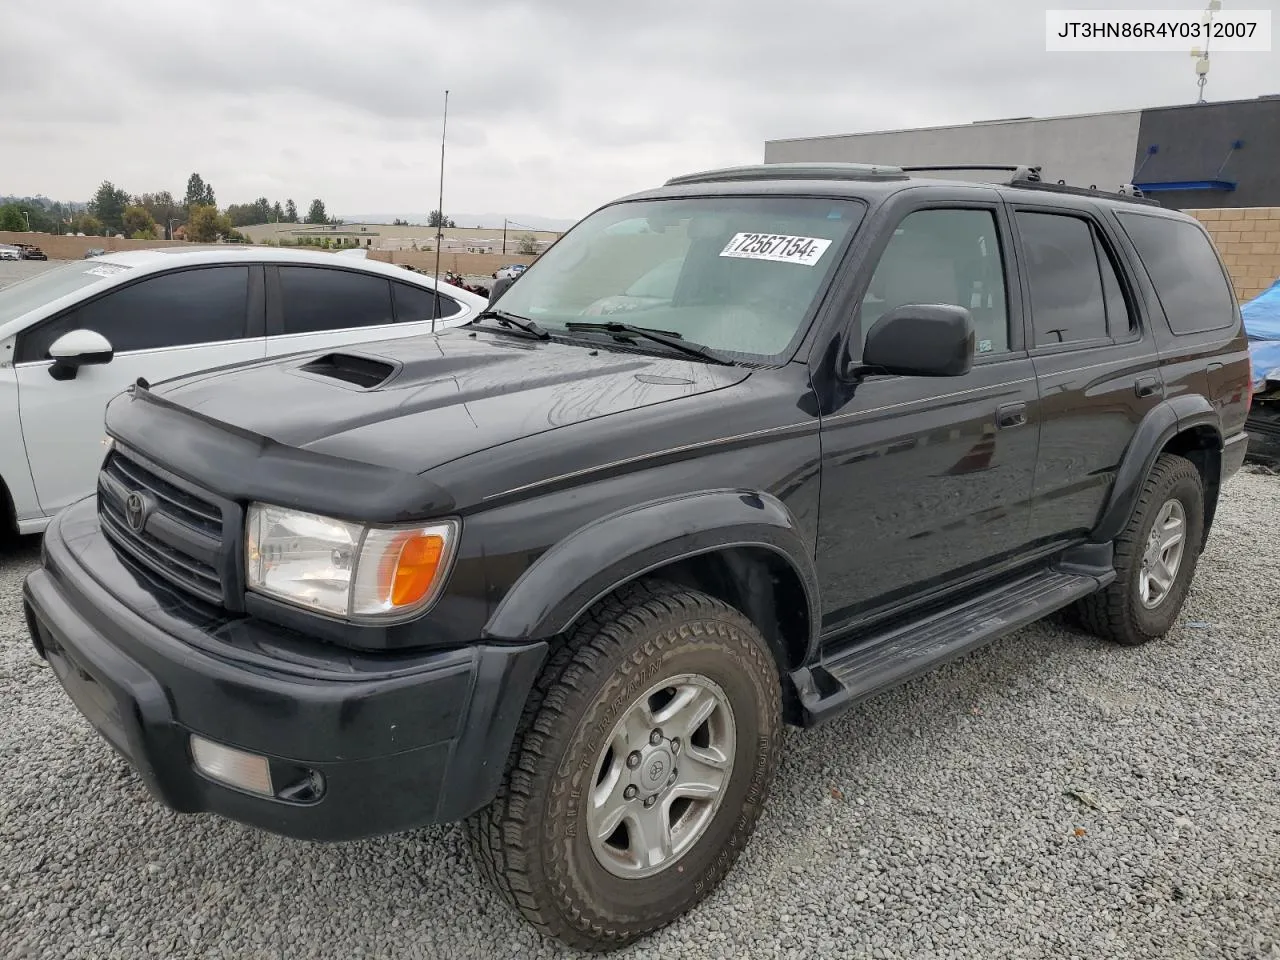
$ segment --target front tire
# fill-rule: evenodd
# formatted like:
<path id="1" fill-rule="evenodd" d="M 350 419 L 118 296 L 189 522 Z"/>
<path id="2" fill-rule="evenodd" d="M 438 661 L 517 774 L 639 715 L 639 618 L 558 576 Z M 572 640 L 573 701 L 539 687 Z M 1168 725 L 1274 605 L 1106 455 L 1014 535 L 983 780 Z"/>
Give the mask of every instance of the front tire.
<path id="1" fill-rule="evenodd" d="M 514 745 L 505 780 L 494 803 L 468 820 L 465 828 L 481 869 L 540 932 L 578 948 L 605 950 L 620 947 L 673 921 L 705 898 L 724 878 L 754 830 L 778 765 L 781 731 L 780 686 L 776 664 L 761 634 L 741 612 L 705 594 L 664 582 L 630 585 L 595 608 L 549 661 L 533 691 Z"/>
<path id="2" fill-rule="evenodd" d="M 1115 543 L 1116 579 L 1108 587 L 1081 601 L 1078 607 L 1083 626 L 1099 637 L 1132 646 L 1144 644 L 1168 633 L 1180 612 L 1190 586 L 1204 539 L 1204 500 L 1202 480 L 1196 467 L 1183 457 L 1161 453 L 1151 471 L 1129 523 Z"/>

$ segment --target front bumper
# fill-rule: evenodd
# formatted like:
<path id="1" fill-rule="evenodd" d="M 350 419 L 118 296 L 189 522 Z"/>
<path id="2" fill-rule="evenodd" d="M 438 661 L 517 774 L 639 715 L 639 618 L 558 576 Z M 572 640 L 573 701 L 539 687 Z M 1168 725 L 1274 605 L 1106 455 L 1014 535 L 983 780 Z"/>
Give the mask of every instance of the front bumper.
<path id="1" fill-rule="evenodd" d="M 49 663 L 73 702 L 108 742 L 127 759 L 156 798 L 179 812 L 207 811 L 303 840 L 343 840 L 396 832 L 464 817 L 486 804 L 496 792 L 526 697 L 547 652 L 543 643 L 514 646 L 480 645 L 429 654 L 370 655 L 326 645 L 247 618 L 217 620 L 195 611 L 118 556 L 102 536 L 91 498 L 61 513 L 45 533 L 42 564 L 23 584 L 26 615 L 35 648 Z M 189 744 L 191 734 L 270 759 L 276 797 L 256 796 L 208 778 L 194 768 Z M 312 787 L 296 789 L 304 778 Z"/>

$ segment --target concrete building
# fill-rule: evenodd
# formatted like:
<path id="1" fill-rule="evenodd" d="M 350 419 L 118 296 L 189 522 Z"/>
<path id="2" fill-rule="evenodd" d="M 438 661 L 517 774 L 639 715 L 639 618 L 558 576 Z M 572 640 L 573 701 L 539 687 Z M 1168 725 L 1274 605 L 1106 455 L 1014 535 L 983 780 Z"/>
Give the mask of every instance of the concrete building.
<path id="1" fill-rule="evenodd" d="M 1208 209 L 1280 206 L 1280 97 L 1280 93 L 1254 99 L 1047 118 L 1021 117 L 950 126 L 767 141 L 764 162 L 834 161 L 913 165 L 956 163 L 1024 163 L 1041 165 L 1043 179 L 1111 190 L 1132 182 L 1168 207 Z"/>

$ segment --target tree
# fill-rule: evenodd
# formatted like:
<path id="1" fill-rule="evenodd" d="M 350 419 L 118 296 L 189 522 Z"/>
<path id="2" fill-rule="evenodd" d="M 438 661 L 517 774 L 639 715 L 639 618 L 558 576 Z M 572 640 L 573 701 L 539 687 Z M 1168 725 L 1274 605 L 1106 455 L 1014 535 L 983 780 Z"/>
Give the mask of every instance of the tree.
<path id="1" fill-rule="evenodd" d="M 99 220 L 106 229 L 112 233 L 122 232 L 124 228 L 123 219 L 124 208 L 131 202 L 127 192 L 114 186 L 111 182 L 104 180 L 90 202 L 89 209 L 92 215 Z"/>
<path id="2" fill-rule="evenodd" d="M 284 222 L 295 223 L 299 223 L 299 217 L 297 208 L 294 200 L 290 198 L 286 201 L 285 208 Z"/>
<path id="3" fill-rule="evenodd" d="M 187 239 L 199 242 L 214 242 L 221 236 L 229 236 L 233 229 L 228 217 L 224 214 L 220 214 L 213 204 L 196 204 L 191 209 L 186 228 Z"/>
<path id="4" fill-rule="evenodd" d="M 157 224 L 148 210 L 138 205 L 133 205 L 125 208 L 122 217 L 124 233 L 134 239 L 155 239 L 157 234 Z"/>
<path id="5" fill-rule="evenodd" d="M 190 208 L 195 205 L 216 206 L 215 196 L 211 184 L 207 184 L 198 173 L 194 173 L 189 177 L 184 205 L 188 208 L 188 215 L 190 215 Z"/>
<path id="6" fill-rule="evenodd" d="M 441 210 L 437 209 L 431 212 L 428 219 L 428 226 L 440 228 L 456 228 L 456 224 L 453 220 L 443 217 Z"/>
<path id="7" fill-rule="evenodd" d="M 276 222 L 284 222 L 285 216 L 283 209 L 279 201 L 277 201 L 272 205 L 271 216 L 271 221 Z"/>
<path id="8" fill-rule="evenodd" d="M 169 233 L 172 220 L 180 222 L 184 219 L 183 209 L 177 202 L 168 190 L 150 194 L 145 193 L 135 197 L 134 204 L 145 209 L 162 229 L 166 239 L 170 239 Z"/>
<path id="9" fill-rule="evenodd" d="M 11 231 L 23 231 L 27 228 L 22 209 L 15 204 L 6 204 L 0 207 L 0 230 Z"/>
<path id="10" fill-rule="evenodd" d="M 327 224 L 329 221 L 323 201 L 317 198 L 312 200 L 305 222 L 309 224 Z"/>
<path id="11" fill-rule="evenodd" d="M 104 224 L 94 216 L 88 213 L 79 213 L 72 218 L 70 225 L 71 232 L 82 233 L 89 236 L 99 236 L 105 233 Z"/>
<path id="12" fill-rule="evenodd" d="M 521 254 L 526 255 L 534 255 L 537 251 L 537 242 L 535 237 L 531 234 L 526 233 L 516 238 L 517 251 Z"/>

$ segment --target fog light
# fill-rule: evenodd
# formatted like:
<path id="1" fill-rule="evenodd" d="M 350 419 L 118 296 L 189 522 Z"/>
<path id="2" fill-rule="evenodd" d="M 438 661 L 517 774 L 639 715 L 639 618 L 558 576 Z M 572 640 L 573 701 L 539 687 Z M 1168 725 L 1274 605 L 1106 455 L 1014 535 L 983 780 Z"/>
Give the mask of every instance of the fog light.
<path id="1" fill-rule="evenodd" d="M 190 739 L 192 756 L 196 768 L 211 778 L 238 788 L 268 797 L 274 796 L 268 758 L 252 754 L 209 741 L 194 735 Z"/>

